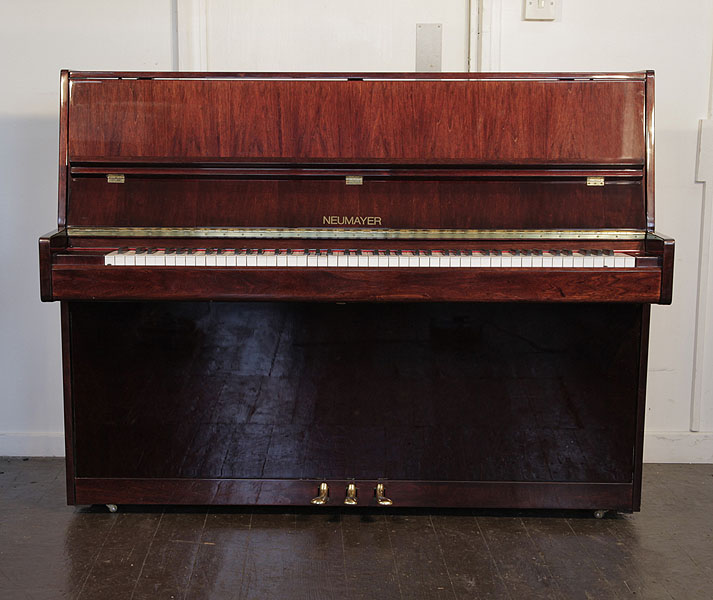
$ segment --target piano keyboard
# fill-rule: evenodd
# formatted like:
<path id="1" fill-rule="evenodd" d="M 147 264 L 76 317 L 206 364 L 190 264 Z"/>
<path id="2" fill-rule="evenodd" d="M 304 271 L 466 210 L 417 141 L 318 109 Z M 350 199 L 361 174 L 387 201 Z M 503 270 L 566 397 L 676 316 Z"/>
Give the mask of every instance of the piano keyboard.
<path id="1" fill-rule="evenodd" d="M 508 250 L 453 250 L 305 249 L 216 249 L 162 248 L 122 248 L 105 255 L 105 265 L 119 266 L 233 267 L 364 268 L 489 268 L 632 268 L 636 266 L 635 255 L 607 250 Z"/>

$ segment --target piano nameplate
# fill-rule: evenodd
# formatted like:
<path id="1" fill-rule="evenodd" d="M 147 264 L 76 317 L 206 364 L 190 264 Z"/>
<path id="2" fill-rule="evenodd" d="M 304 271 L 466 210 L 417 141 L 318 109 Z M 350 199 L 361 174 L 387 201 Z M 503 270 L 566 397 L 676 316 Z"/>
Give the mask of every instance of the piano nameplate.
<path id="1" fill-rule="evenodd" d="M 126 237 L 189 238 L 239 238 L 284 239 L 385 239 L 439 240 L 514 239 L 628 239 L 633 240 L 646 238 L 646 231 L 640 230 L 613 229 L 589 230 L 517 230 L 449 229 L 388 229 L 384 228 L 372 229 L 350 228 L 269 228 L 153 227 L 80 227 L 70 226 L 67 233 L 71 237 Z"/>

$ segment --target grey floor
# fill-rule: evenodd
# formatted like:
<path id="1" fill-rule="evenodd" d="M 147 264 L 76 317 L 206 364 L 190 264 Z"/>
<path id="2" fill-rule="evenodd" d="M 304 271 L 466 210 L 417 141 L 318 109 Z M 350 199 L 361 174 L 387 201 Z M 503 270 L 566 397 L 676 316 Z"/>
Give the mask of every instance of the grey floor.
<path id="1" fill-rule="evenodd" d="M 235 598 L 266 599 L 377 599 L 564 598 L 600 599 L 619 598 L 707 600 L 713 599 L 713 465 L 645 465 L 642 513 L 595 520 L 587 512 L 401 511 L 302 510 L 288 512 L 266 509 L 121 507 L 117 514 L 109 514 L 104 507 L 65 507 L 63 461 L 59 459 L 0 459 L 0 599 L 209 599 Z"/>

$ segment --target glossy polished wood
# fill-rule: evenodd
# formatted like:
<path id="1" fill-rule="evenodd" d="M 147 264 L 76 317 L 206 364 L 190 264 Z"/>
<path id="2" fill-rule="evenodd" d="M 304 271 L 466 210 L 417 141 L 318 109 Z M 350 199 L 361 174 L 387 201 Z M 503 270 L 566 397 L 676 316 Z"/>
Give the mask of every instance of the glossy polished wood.
<path id="1" fill-rule="evenodd" d="M 498 304 L 394 304 L 98 303 L 70 303 L 73 364 L 85 375 L 73 384 L 73 425 L 79 501 L 103 502 L 113 485 L 106 478 L 151 479 L 131 488 L 125 480 L 125 494 L 137 493 L 135 502 L 160 501 L 162 490 L 179 500 L 180 484 L 169 479 L 207 480 L 179 502 L 252 503 L 260 494 L 263 503 L 307 503 L 320 480 L 334 481 L 333 498 L 339 484 L 353 478 L 366 489 L 378 478 L 386 479 L 396 504 L 464 506 L 477 499 L 490 507 L 505 489 L 500 505 L 552 507 L 559 506 L 595 507 L 601 496 L 586 497 L 593 484 L 622 484 L 617 488 L 601 486 L 602 494 L 618 501 L 605 507 L 631 510 L 633 456 L 625 450 L 634 431 L 640 333 L 640 306 L 628 304 L 571 306 Z M 448 490 L 447 481 L 514 482 L 491 490 L 484 484 Z M 517 490 L 517 482 L 585 483 L 566 492 L 561 486 L 532 486 Z"/>
<path id="2" fill-rule="evenodd" d="M 387 228 L 446 228 L 469 229 L 508 229 L 520 227 L 524 224 L 533 229 L 644 229 L 646 225 L 643 211 L 644 191 L 641 180 L 614 180 L 602 187 L 588 187 L 584 176 L 574 181 L 554 177 L 520 180 L 489 180 L 466 181 L 410 180 L 365 181 L 363 185 L 345 185 L 344 178 L 336 180 L 273 179 L 247 180 L 180 178 L 176 177 L 128 178 L 125 184 L 109 184 L 105 178 L 73 178 L 68 223 L 74 226 L 194 226 L 197 222 L 206 227 L 323 227 L 323 216 L 375 215 L 381 217 L 381 226 Z"/>
<path id="3" fill-rule="evenodd" d="M 504 80 L 471 81 L 427 80 L 351 81 L 274 79 L 197 80 L 193 79 L 105 79 L 73 81 L 69 106 L 69 158 L 73 162 L 96 157 L 171 158 L 187 162 L 215 158 L 288 162 L 331 160 L 368 163 L 398 160 L 425 162 L 580 164 L 585 163 L 644 163 L 645 84 L 638 81 L 563 80 L 533 81 Z M 546 118 L 533 118 L 527 107 L 546 107 Z M 96 110 L 96 106 L 113 107 L 112 111 Z"/>
<path id="4" fill-rule="evenodd" d="M 363 506 L 374 505 L 373 487 L 383 481 L 396 506 L 639 509 L 650 303 L 671 303 L 674 241 L 654 232 L 653 73 L 411 74 L 120 73 L 62 72 L 59 230 L 40 239 L 41 299 L 62 301 L 68 502 L 307 505 L 322 481 L 330 482 L 332 504 L 353 480 Z M 491 249 L 612 248 L 637 255 L 632 269 L 438 269 L 123 268 L 103 266 L 104 254 L 121 246 L 314 248 L 314 239 L 192 237 L 172 231 L 173 239 L 121 228 L 316 228 L 329 216 L 378 216 L 386 229 L 550 230 L 552 238 L 475 239 L 468 245 Z M 423 248 L 424 240 L 344 240 L 327 247 Z M 458 239 L 428 240 L 428 248 L 459 248 Z M 579 230 L 602 232 L 597 239 L 577 240 Z M 124 174 L 124 184 L 107 183 L 106 174 Z M 362 185 L 345 185 L 347 176 L 363 177 Z"/>
<path id="5" fill-rule="evenodd" d="M 136 267 L 126 268 L 86 264 L 76 265 L 54 265 L 52 272 L 54 298 L 65 300 L 151 300 L 164 299 L 187 300 L 272 300 L 357 301 L 412 301 L 495 302 L 499 301 L 602 302 L 659 302 L 661 294 L 661 274 L 658 268 L 644 268 L 613 270 L 571 269 L 467 269 L 428 269 L 408 268 L 376 270 L 372 269 L 221 268 L 195 269 L 179 267 L 151 268 Z"/>

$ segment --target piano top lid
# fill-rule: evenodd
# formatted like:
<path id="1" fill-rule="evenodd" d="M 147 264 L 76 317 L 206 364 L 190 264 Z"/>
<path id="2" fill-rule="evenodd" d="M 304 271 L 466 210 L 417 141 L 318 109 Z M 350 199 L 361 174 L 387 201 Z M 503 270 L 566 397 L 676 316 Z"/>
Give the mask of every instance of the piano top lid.
<path id="1" fill-rule="evenodd" d="M 301 74 L 257 73 L 129 73 L 71 72 L 68 103 L 68 156 L 70 163 L 123 159 L 180 161 L 185 164 L 203 161 L 324 163 L 501 164 L 644 164 L 646 155 L 646 73 L 538 73 L 516 74 L 490 73 Z"/>
<path id="2" fill-rule="evenodd" d="M 402 80 L 432 80 L 473 81 L 484 80 L 499 81 L 552 80 L 627 81 L 644 81 L 653 71 L 595 73 L 589 72 L 440 72 L 360 72 L 356 73 L 336 72 L 214 72 L 130 71 L 115 72 L 107 71 L 69 71 L 69 77 L 74 80 L 99 79 L 156 79 L 160 80 L 185 79 L 251 79 L 290 80 L 296 79 L 307 80 L 370 80 L 379 81 Z"/>

